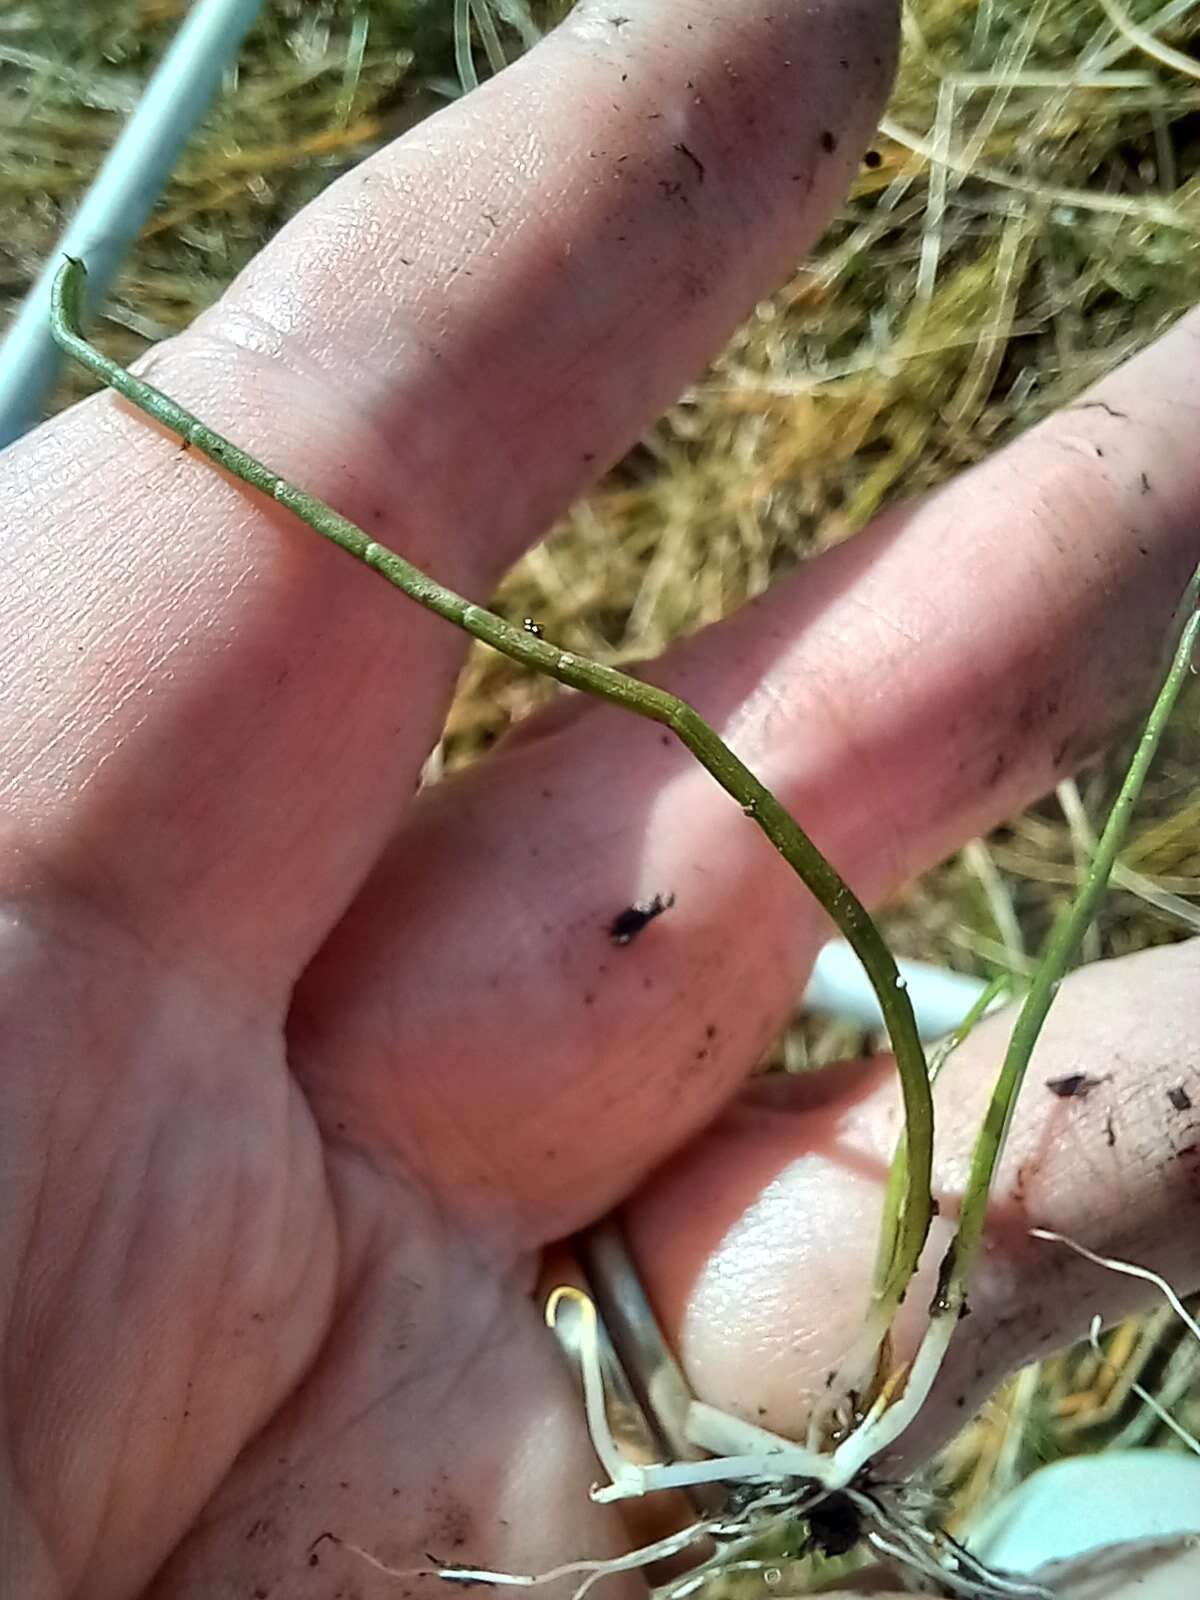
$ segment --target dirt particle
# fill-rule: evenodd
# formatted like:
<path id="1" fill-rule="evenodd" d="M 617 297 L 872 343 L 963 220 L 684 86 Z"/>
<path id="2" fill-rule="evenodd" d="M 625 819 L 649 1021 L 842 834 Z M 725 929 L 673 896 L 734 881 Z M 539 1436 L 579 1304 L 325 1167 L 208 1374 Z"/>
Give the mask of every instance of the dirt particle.
<path id="1" fill-rule="evenodd" d="M 1106 1144 L 1108 1148 L 1113 1148 L 1116 1143 L 1116 1134 L 1112 1116 L 1110 1113 L 1106 1118 L 1105 1127 L 1105 1134 Z"/>
<path id="2" fill-rule="evenodd" d="M 704 181 L 706 172 L 705 165 L 685 143 L 679 142 L 672 147 L 691 163 L 697 174 L 697 180 L 701 185 Z"/>
<path id="3" fill-rule="evenodd" d="M 1173 1109 L 1178 1112 L 1184 1112 L 1190 1110 L 1193 1104 L 1191 1097 L 1186 1089 L 1181 1085 L 1171 1087 L 1167 1091 L 1167 1097 Z"/>
<path id="4" fill-rule="evenodd" d="M 656 894 L 648 901 L 636 902 L 618 913 L 609 925 L 609 936 L 614 945 L 623 946 L 630 944 L 650 922 L 671 908 L 676 901 L 673 893 Z"/>
<path id="5" fill-rule="evenodd" d="M 1140 492 L 1144 495 L 1151 492 L 1151 484 L 1146 472 L 1142 471 L 1139 476 Z"/>
<path id="6" fill-rule="evenodd" d="M 823 150 L 827 153 L 833 153 L 837 148 L 837 139 L 832 130 L 823 130 L 819 136 L 819 142 Z"/>
<path id="7" fill-rule="evenodd" d="M 1090 400 L 1081 402 L 1067 409 L 1072 410 L 1081 410 L 1096 409 L 1101 410 L 1111 417 L 1123 420 L 1128 420 L 1127 414 L 1113 407 L 1109 404 L 1101 400 Z"/>
<path id="8" fill-rule="evenodd" d="M 1046 1080 L 1044 1085 L 1059 1099 L 1084 1099 L 1102 1080 L 1081 1071 Z"/>
<path id="9" fill-rule="evenodd" d="M 999 749 L 995 753 L 984 776 L 984 788 L 991 789 L 996 785 L 1004 774 L 1009 764 L 1009 756 L 1005 750 Z"/>

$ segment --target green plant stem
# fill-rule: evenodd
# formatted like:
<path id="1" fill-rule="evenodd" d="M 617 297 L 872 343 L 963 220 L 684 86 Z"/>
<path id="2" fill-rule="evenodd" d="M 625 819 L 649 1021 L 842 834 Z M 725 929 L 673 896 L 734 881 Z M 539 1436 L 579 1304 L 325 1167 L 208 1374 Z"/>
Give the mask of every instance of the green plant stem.
<path id="1" fill-rule="evenodd" d="M 472 21 L 470 0 L 454 0 L 454 43 L 456 67 L 463 96 L 478 88 L 478 78 L 474 64 L 472 45 Z"/>
<path id="2" fill-rule="evenodd" d="M 991 980 L 950 1035 L 937 1046 L 927 1059 L 930 1084 L 934 1085 L 946 1063 L 1009 985 L 1011 980 L 1006 973 Z M 890 1262 L 882 1252 L 892 1225 L 890 1220 L 898 1215 L 907 1187 L 907 1151 L 902 1142 L 897 1148 L 889 1172 L 884 1204 L 884 1226 L 881 1232 L 881 1250 L 876 1266 L 876 1283 L 881 1286 L 887 1282 Z"/>
<path id="3" fill-rule="evenodd" d="M 507 64 L 506 59 L 490 6 L 490 0 L 471 0 L 471 7 L 486 54 L 491 72 L 495 74 L 503 70 Z"/>
<path id="4" fill-rule="evenodd" d="M 1009 1130 L 1016 1102 L 1037 1038 L 1063 978 L 1080 945 L 1104 893 L 1146 777 L 1167 724 L 1189 672 L 1200 631 L 1200 567 L 1188 583 L 1180 608 L 1184 621 L 1178 644 L 1126 775 L 1096 848 L 1084 883 L 1076 899 L 1057 919 L 1016 1021 L 995 1089 L 976 1143 L 961 1209 L 959 1227 L 942 1266 L 934 1314 L 960 1314 L 965 1304 L 967 1283 L 981 1244 L 990 1189 Z"/>
<path id="5" fill-rule="evenodd" d="M 880 1247 L 892 1265 L 882 1292 L 897 1301 L 915 1271 L 930 1224 L 933 1112 L 926 1062 L 909 997 L 890 952 L 865 907 L 786 810 L 689 704 L 664 690 L 554 646 L 442 586 L 314 496 L 294 486 L 152 386 L 129 373 L 90 344 L 80 329 L 85 268 L 69 258 L 56 277 L 50 321 L 54 337 L 66 352 L 109 387 L 227 471 L 291 511 L 309 527 L 375 571 L 415 601 L 511 659 L 572 687 L 668 727 L 758 826 L 819 901 L 858 956 L 873 986 L 890 1038 L 901 1083 L 905 1115 L 904 1143 L 907 1181 L 903 1199 L 889 1221 L 893 1236 Z"/>

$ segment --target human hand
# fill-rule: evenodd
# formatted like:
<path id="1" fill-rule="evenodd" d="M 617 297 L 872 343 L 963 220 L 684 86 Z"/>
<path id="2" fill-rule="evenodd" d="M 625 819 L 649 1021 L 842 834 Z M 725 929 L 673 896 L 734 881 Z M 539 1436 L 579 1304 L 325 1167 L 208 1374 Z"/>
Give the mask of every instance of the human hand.
<path id="1" fill-rule="evenodd" d="M 595 1470 L 573 1390 L 532 1296 L 541 1249 L 622 1203 L 641 1269 L 703 1395 L 787 1429 L 801 1421 L 862 1308 L 894 1099 L 883 1063 L 729 1102 L 791 1005 L 823 928 L 796 881 L 710 780 L 647 724 L 577 702 L 519 734 L 478 771 L 411 798 L 463 655 L 461 639 L 106 395 L 77 408 L 5 455 L 3 934 L 4 1433 L 0 1526 L 7 1585 L 27 1597 L 394 1595 L 397 1583 L 316 1538 L 332 1530 L 401 1569 L 438 1557 L 521 1571 L 624 1546 L 623 1522 L 587 1500 Z M 156 383 L 456 588 L 479 597 L 562 505 L 626 446 L 814 237 L 866 144 L 890 68 L 894 18 L 883 0 L 740 11 L 680 2 L 587 7 L 525 62 L 351 174 L 282 233 L 212 314 L 142 364 Z M 1176 416 L 1200 396 L 1190 323 L 1109 383 L 1114 410 L 1068 413 L 940 494 L 902 510 L 655 668 L 723 730 L 872 900 L 1055 781 L 1146 688 L 1193 553 L 1198 474 Z M 1070 988 L 1053 1017 L 1038 1076 L 1120 1037 L 1123 1075 L 1150 1088 L 1119 1103 L 1129 1136 L 1101 1148 L 1103 1101 L 1027 1106 L 1014 1148 L 1038 1153 L 1019 1187 L 1029 1218 L 1148 1260 L 1190 1283 L 1180 1208 L 1195 1205 L 1196 1153 L 1160 1087 L 1190 1048 L 1196 956 L 1189 946 L 1104 973 L 1104 1003 L 1069 1025 Z M 930 1440 L 1012 1362 L 1080 1331 L 1061 1286 L 1075 1268 L 1030 1247 L 1003 1192 L 958 1371 L 947 1374 Z M 941 1182 L 947 1211 L 997 1045 L 982 1029 L 955 1065 Z M 677 905 L 624 950 L 607 939 L 617 909 L 666 888 Z M 1099 1279 L 1089 1303 L 1123 1309 L 1127 1286 Z M 1104 472 L 1078 450 L 1102 439 Z"/>

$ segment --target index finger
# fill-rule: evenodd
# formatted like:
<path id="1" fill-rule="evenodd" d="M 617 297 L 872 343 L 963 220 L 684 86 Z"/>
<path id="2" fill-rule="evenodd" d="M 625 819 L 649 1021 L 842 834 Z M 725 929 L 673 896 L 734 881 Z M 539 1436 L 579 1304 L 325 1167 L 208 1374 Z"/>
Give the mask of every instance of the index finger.
<path id="1" fill-rule="evenodd" d="M 451 585 L 482 600 L 499 573 L 589 478 L 617 457 L 805 247 L 836 202 L 870 130 L 892 66 L 893 0 L 727 7 L 690 0 L 627 0 L 622 10 L 588 2 L 526 59 L 347 176 L 282 232 L 211 313 L 145 363 L 158 386 Z M 5 456 L 5 499 L 13 507 L 0 652 L 10 669 L 0 738 L 16 755 L 5 805 L 16 865 L 8 887 L 78 896 L 161 953 L 186 943 L 262 993 L 280 996 L 364 876 L 433 742 L 461 654 L 460 642 L 260 499 L 186 454 L 109 397 L 99 397 L 42 430 Z"/>

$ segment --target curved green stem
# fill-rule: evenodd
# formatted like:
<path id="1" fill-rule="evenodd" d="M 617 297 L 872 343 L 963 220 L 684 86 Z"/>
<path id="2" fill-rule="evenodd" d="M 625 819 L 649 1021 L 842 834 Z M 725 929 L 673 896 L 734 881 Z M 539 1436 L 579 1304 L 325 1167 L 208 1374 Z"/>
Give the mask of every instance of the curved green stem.
<path id="1" fill-rule="evenodd" d="M 133 376 L 90 344 L 81 331 L 82 292 L 86 274 L 82 263 L 68 259 L 57 276 L 52 297 L 51 326 L 56 342 L 94 376 L 233 475 L 290 510 L 309 527 L 380 574 L 409 597 L 510 658 L 571 687 L 667 726 L 757 825 L 821 903 L 858 956 L 875 990 L 896 1059 L 905 1107 L 905 1193 L 889 1222 L 892 1237 L 884 1241 L 883 1252 L 890 1265 L 880 1292 L 890 1302 L 899 1300 L 916 1267 L 930 1224 L 933 1114 L 926 1062 L 909 997 L 890 952 L 865 907 L 786 810 L 688 703 L 664 690 L 609 667 L 562 650 L 447 589 L 327 505 L 281 477 L 151 385 Z"/>

